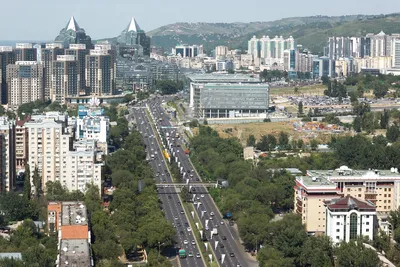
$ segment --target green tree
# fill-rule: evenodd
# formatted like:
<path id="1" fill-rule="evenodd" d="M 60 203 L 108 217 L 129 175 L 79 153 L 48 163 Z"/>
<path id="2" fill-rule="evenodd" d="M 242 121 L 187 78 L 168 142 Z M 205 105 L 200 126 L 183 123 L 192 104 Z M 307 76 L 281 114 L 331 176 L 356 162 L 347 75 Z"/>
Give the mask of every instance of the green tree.
<path id="1" fill-rule="evenodd" d="M 189 202 L 191 199 L 191 195 L 187 187 L 182 187 L 181 192 L 181 197 L 184 202 Z"/>
<path id="2" fill-rule="evenodd" d="M 273 247 L 269 246 L 260 249 L 258 254 L 257 255 L 257 259 L 261 267 L 274 267 L 278 266 L 283 267 L 293 267 L 295 266 L 292 260 L 293 259 L 285 258 L 283 254 L 283 253 Z"/>
<path id="3" fill-rule="evenodd" d="M 29 164 L 27 164 L 25 165 L 24 180 L 24 197 L 28 200 L 32 199 L 31 198 L 31 190 L 30 171 Z"/>
<path id="4" fill-rule="evenodd" d="M 294 87 L 294 93 L 296 93 L 296 95 L 299 91 L 299 89 L 296 85 L 296 87 Z"/>
<path id="5" fill-rule="evenodd" d="M 357 132 L 361 132 L 362 128 L 362 121 L 361 117 L 358 116 L 354 118 L 353 123 L 353 129 Z"/>
<path id="6" fill-rule="evenodd" d="M 32 181 L 35 191 L 35 198 L 37 199 L 43 194 L 42 183 L 42 178 L 36 165 L 33 173 L 32 180 Z"/>
<path id="7" fill-rule="evenodd" d="M 362 241 L 358 240 L 357 242 L 352 241 L 348 242 L 341 242 L 337 249 L 335 250 L 335 254 L 337 257 L 337 262 L 339 266 L 354 267 L 364 266 L 367 267 L 375 267 L 379 266 L 380 261 L 378 256 L 376 252 L 371 249 L 363 247 Z"/>
<path id="8" fill-rule="evenodd" d="M 250 135 L 249 136 L 247 140 L 247 146 L 252 146 L 254 147 L 256 143 L 256 140 L 254 135 L 252 134 Z"/>
<path id="9" fill-rule="evenodd" d="M 299 114 L 303 114 L 303 103 L 301 100 L 298 104 L 298 112 Z"/>
<path id="10" fill-rule="evenodd" d="M 322 76 L 321 79 L 323 85 L 328 85 L 330 80 L 327 76 Z"/>
<path id="11" fill-rule="evenodd" d="M 350 101 L 351 103 L 358 102 L 358 97 L 357 93 L 353 91 L 350 95 Z"/>
<path id="12" fill-rule="evenodd" d="M 194 119 L 190 122 L 189 127 L 193 128 L 198 127 L 199 123 L 197 119 Z"/>
<path id="13" fill-rule="evenodd" d="M 289 144 L 289 135 L 285 132 L 281 131 L 279 134 L 279 138 L 277 139 L 279 139 L 278 143 L 282 150 L 283 149 L 287 149 Z"/>
<path id="14" fill-rule="evenodd" d="M 323 236 L 317 237 L 313 237 L 308 238 L 304 244 L 299 260 L 302 266 L 323 266 L 325 267 L 334 266 L 333 253 L 333 246 L 329 237 Z"/>
<path id="15" fill-rule="evenodd" d="M 384 97 L 387 93 L 389 88 L 388 84 L 385 82 L 377 81 L 372 82 L 373 92 L 376 98 L 380 98 Z"/>
<path id="16" fill-rule="evenodd" d="M 397 141 L 400 135 L 400 131 L 398 126 L 396 124 L 392 124 L 387 130 L 386 134 L 386 138 L 392 143 Z"/>
<path id="17" fill-rule="evenodd" d="M 387 129 L 389 123 L 390 117 L 390 111 L 386 109 L 385 109 L 382 114 L 381 112 L 380 121 L 380 128 L 383 129 Z"/>
<path id="18" fill-rule="evenodd" d="M 132 174 L 130 171 L 126 170 L 116 170 L 116 171 L 112 173 L 111 177 L 112 181 L 112 183 L 115 187 L 126 186 L 132 181 Z"/>
<path id="19" fill-rule="evenodd" d="M 387 138 L 382 135 L 376 135 L 378 136 L 374 136 L 372 140 L 373 143 L 378 145 L 385 146 L 389 143 L 388 142 Z"/>
<path id="20" fill-rule="evenodd" d="M 364 102 L 358 103 L 360 102 L 354 102 L 353 104 L 352 102 L 353 108 L 353 113 L 358 116 L 362 116 L 366 113 L 371 111 L 370 105 L 368 103 Z"/>
<path id="21" fill-rule="evenodd" d="M 310 142 L 310 146 L 311 150 L 315 150 L 314 151 L 318 148 L 318 141 L 316 139 L 312 139 Z"/>
<path id="22" fill-rule="evenodd" d="M 303 139 L 299 139 L 297 143 L 297 147 L 300 149 L 302 149 L 304 147 L 304 143 Z"/>

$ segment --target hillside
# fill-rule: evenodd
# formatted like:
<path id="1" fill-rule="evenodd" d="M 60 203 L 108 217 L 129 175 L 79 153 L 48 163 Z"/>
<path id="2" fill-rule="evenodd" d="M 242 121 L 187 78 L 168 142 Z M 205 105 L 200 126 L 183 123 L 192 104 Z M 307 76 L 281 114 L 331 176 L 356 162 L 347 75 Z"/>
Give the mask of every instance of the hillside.
<path id="1" fill-rule="evenodd" d="M 167 52 L 172 47 L 179 43 L 192 44 L 203 44 L 207 52 L 211 51 L 216 45 L 227 45 L 232 48 L 247 49 L 247 42 L 254 34 L 258 37 L 265 35 L 273 36 L 277 35 L 281 35 L 285 37 L 293 36 L 296 40 L 297 44 L 301 44 L 315 53 L 321 54 L 328 36 L 360 36 L 369 33 L 377 33 L 382 30 L 387 33 L 393 33 L 400 32 L 400 14 L 390 14 L 377 16 L 369 15 L 355 15 L 331 17 L 327 16 L 298 17 L 281 19 L 276 21 L 266 22 L 234 23 L 176 23 L 164 26 L 148 32 L 152 39 L 152 45 L 165 47 Z"/>

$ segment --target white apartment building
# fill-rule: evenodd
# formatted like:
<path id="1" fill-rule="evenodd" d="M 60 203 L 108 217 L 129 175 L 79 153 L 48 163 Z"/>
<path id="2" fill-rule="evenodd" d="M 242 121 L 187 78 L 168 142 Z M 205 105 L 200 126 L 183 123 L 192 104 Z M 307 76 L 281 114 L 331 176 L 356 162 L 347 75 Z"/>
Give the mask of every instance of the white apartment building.
<path id="1" fill-rule="evenodd" d="M 0 147 L 1 151 L 0 160 L 0 192 L 7 191 L 11 191 L 15 188 L 16 184 L 15 158 L 15 121 L 10 120 L 6 117 L 0 117 Z"/>
<path id="2" fill-rule="evenodd" d="M 376 207 L 372 202 L 360 200 L 347 195 L 346 197 L 333 199 L 325 202 L 326 212 L 326 235 L 330 237 L 334 243 L 339 243 L 343 241 L 349 242 L 350 240 L 354 240 L 360 237 L 366 237 L 370 240 L 373 240 L 374 234 L 376 231 Z"/>
<path id="3" fill-rule="evenodd" d="M 215 58 L 217 59 L 221 58 L 225 58 L 227 56 L 228 52 L 228 50 L 229 50 L 227 46 L 217 46 L 215 49 Z"/>
<path id="4" fill-rule="evenodd" d="M 50 118 L 45 118 L 28 122 L 25 124 L 28 129 L 28 147 L 29 153 L 28 162 L 30 167 L 31 183 L 35 167 L 37 167 L 42 178 L 43 190 L 48 181 L 60 181 L 62 184 L 67 182 L 61 179 L 62 168 L 64 165 L 61 160 L 63 156 L 66 156 L 70 149 L 70 139 L 71 135 L 66 131 L 65 124 L 54 119 Z"/>
<path id="5" fill-rule="evenodd" d="M 76 118 L 76 130 L 75 135 L 76 139 L 95 140 L 99 142 L 107 142 L 109 135 L 109 126 L 110 122 L 108 117 L 100 116 L 96 116 L 94 117 L 90 116 L 86 116 L 83 118 Z"/>
<path id="6" fill-rule="evenodd" d="M 34 61 L 18 61 L 14 64 L 7 65 L 7 73 L 6 78 L 8 86 L 8 103 L 11 108 L 16 108 L 20 105 L 26 103 L 44 99 L 44 68 L 42 64 L 38 64 Z"/>
<path id="7" fill-rule="evenodd" d="M 73 150 L 64 155 L 62 161 L 63 165 L 61 177 L 62 185 L 66 186 L 70 191 L 74 190 L 78 190 L 85 192 L 86 188 L 86 184 L 90 184 L 92 183 L 98 187 L 101 192 L 102 174 L 102 169 L 104 165 L 103 158 L 103 152 L 99 151 L 96 146 L 96 142 L 93 140 L 81 140 L 83 141 L 74 142 Z"/>
<path id="8" fill-rule="evenodd" d="M 393 68 L 400 69 L 400 40 L 393 40 L 392 49 L 392 66 Z"/>

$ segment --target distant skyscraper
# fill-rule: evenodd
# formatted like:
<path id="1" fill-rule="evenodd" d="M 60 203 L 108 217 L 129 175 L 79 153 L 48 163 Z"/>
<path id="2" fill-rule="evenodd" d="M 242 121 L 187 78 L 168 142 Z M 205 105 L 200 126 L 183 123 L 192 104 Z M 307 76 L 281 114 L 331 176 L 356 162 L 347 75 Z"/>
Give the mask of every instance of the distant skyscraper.
<path id="1" fill-rule="evenodd" d="M 55 38 L 55 42 L 58 43 L 62 43 L 65 47 L 69 47 L 70 44 L 85 44 L 86 48 L 90 49 L 94 46 L 93 45 L 91 41 L 91 37 L 88 35 L 86 35 L 85 31 L 82 27 L 81 29 L 73 16 L 71 18 L 67 24 L 66 27 L 61 30 L 59 35 Z"/>
<path id="2" fill-rule="evenodd" d="M 180 55 L 183 57 L 196 57 L 201 54 L 203 54 L 203 46 L 201 45 L 189 45 L 184 44 L 180 45 L 177 45 L 172 51 L 174 55 Z"/>
<path id="3" fill-rule="evenodd" d="M 20 105 L 26 103 L 44 99 L 44 70 L 43 65 L 39 64 L 35 61 L 17 61 L 16 63 L 7 66 L 7 82 L 9 91 L 8 100 L 8 105 L 12 108 L 16 108 Z"/>
<path id="4" fill-rule="evenodd" d="M 392 44 L 392 67 L 400 69 L 400 40 L 394 40 Z"/>
<path id="5" fill-rule="evenodd" d="M 253 36 L 248 42 L 248 49 L 247 53 L 251 55 L 253 55 L 254 58 L 256 58 L 260 57 L 259 52 L 259 38 L 258 40 L 256 36 Z"/>
<path id="6" fill-rule="evenodd" d="M 55 43 L 51 44 L 46 44 L 45 48 L 41 48 L 41 58 L 39 63 L 42 63 L 44 67 L 44 96 L 46 100 L 48 99 L 52 99 L 51 91 L 52 83 L 52 63 L 56 60 L 58 55 L 60 55 L 64 54 L 64 50 L 62 44 L 58 43 Z"/>
<path id="7" fill-rule="evenodd" d="M 135 19 L 134 20 L 133 16 L 130 22 L 126 28 L 125 28 L 117 39 L 118 43 L 123 46 L 133 46 L 138 45 L 142 46 L 144 55 L 150 56 L 150 47 L 151 39 L 146 34 L 139 26 Z"/>
<path id="8" fill-rule="evenodd" d="M 65 55 L 73 55 L 78 62 L 78 80 L 79 92 L 84 93 L 86 93 L 86 69 L 85 71 L 86 65 L 86 57 L 89 53 L 89 49 L 86 49 L 86 45 L 84 44 L 71 44 L 68 49 L 65 50 Z"/>
<path id="9" fill-rule="evenodd" d="M 11 46 L 0 46 L 0 87 L 1 91 L 0 98 L 1 99 L 0 103 L 3 104 L 7 104 L 8 100 L 8 91 L 7 86 L 6 75 L 7 65 L 16 63 L 15 62 L 15 50 L 14 52 Z"/>
<path id="10" fill-rule="evenodd" d="M 98 96 L 111 95 L 113 94 L 114 76 L 114 66 L 111 55 L 108 54 L 107 50 L 90 50 L 90 55 L 86 55 L 86 85 L 88 88 L 88 92 L 89 94 Z"/>
<path id="11" fill-rule="evenodd" d="M 16 61 L 36 61 L 37 59 L 37 53 L 36 48 L 33 48 L 33 45 L 29 43 L 18 43 L 16 44 L 15 53 Z"/>
<path id="12" fill-rule="evenodd" d="M 51 89 L 52 101 L 56 101 L 62 104 L 66 104 L 65 98 L 69 96 L 79 96 L 78 76 L 79 72 L 78 66 L 78 62 L 73 55 L 58 55 L 57 60 L 52 62 L 52 85 Z"/>
<path id="13" fill-rule="evenodd" d="M 271 41 L 269 37 L 270 36 L 264 36 L 259 40 L 260 44 L 260 57 L 264 59 L 267 58 L 271 58 Z"/>

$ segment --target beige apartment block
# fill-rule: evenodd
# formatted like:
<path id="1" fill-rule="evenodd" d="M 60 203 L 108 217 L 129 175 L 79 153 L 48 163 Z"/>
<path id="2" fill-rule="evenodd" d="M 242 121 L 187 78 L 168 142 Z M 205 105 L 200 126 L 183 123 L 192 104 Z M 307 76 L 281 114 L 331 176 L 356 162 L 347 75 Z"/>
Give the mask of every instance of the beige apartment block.
<path id="1" fill-rule="evenodd" d="M 307 176 L 296 177 L 295 196 L 294 201 L 295 213 L 301 214 L 303 223 L 306 224 L 307 231 L 314 234 L 325 234 L 326 218 L 324 202 L 336 198 L 349 196 L 363 200 L 368 200 L 376 206 L 376 212 L 383 218 L 392 210 L 398 209 L 400 204 L 400 175 L 395 167 L 390 170 L 353 170 L 344 165 L 339 168 L 334 170 L 311 170 L 307 171 Z"/>

